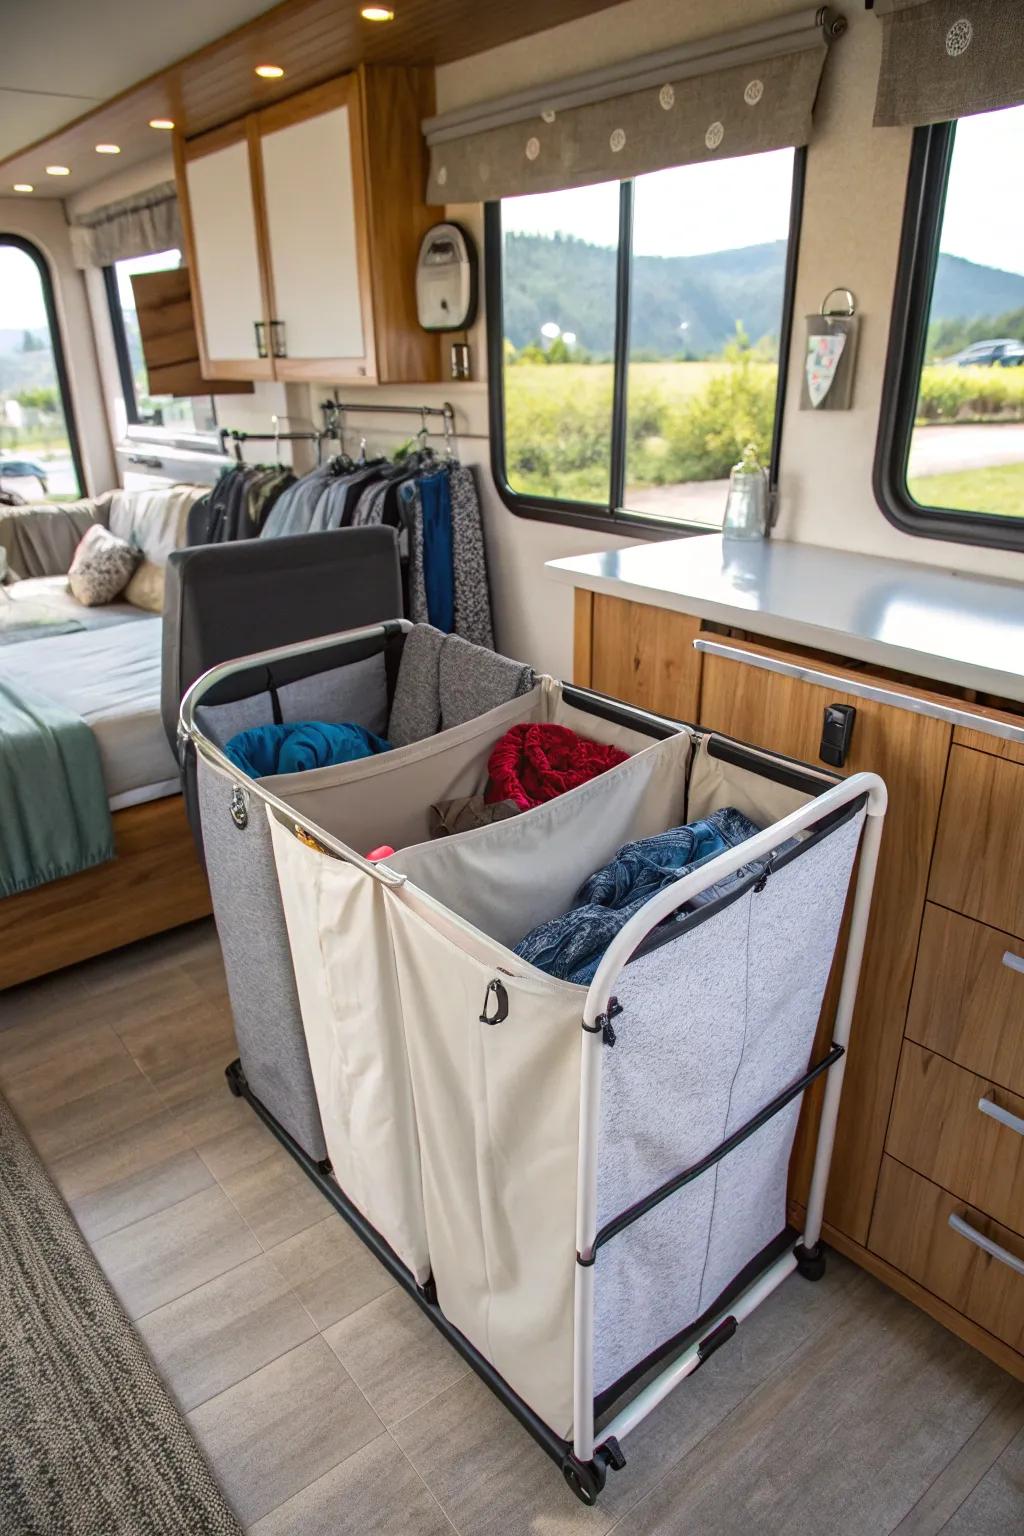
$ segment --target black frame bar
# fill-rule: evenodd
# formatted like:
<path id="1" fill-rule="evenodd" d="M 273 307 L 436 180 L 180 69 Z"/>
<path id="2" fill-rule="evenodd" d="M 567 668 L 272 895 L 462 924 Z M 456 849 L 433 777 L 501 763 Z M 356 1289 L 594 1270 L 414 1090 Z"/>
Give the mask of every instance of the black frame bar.
<path id="1" fill-rule="evenodd" d="M 900 250 L 875 452 L 873 487 L 877 504 L 887 520 L 905 534 L 932 539 L 1017 551 L 1024 549 L 1024 520 L 993 514 L 928 507 L 913 501 L 907 483 L 907 470 L 925 350 L 945 207 L 945 198 L 955 141 L 955 122 L 945 122 L 915 129 L 908 177 Z"/>
<path id="2" fill-rule="evenodd" d="M 54 281 L 47 259 L 40 248 L 28 239 L 0 231 L 0 245 L 19 250 L 29 257 L 39 274 L 61 404 L 61 408 L 78 486 L 78 496 L 87 496 L 89 488 L 86 483 L 80 446 L 75 408 L 65 356 L 63 337 L 58 318 L 54 296 Z"/>
<path id="3" fill-rule="evenodd" d="M 695 536 L 715 531 L 709 524 L 647 517 L 623 507 L 627 459 L 627 396 L 632 246 L 633 180 L 620 183 L 610 482 L 608 507 L 561 499 L 523 495 L 512 488 L 508 481 L 505 442 L 501 202 L 486 202 L 484 209 L 485 285 L 487 328 L 489 432 L 492 476 L 502 503 L 518 516 L 652 540 Z M 780 328 L 779 360 L 769 470 L 769 492 L 772 509 L 776 503 L 782 435 L 795 308 L 795 293 L 806 178 L 806 147 L 796 147 L 794 153 L 790 215 Z"/>
<path id="4" fill-rule="evenodd" d="M 577 1263 L 583 1266 L 593 1265 L 599 1248 L 679 1190 L 700 1177 L 760 1129 L 807 1088 L 814 1080 L 832 1067 L 845 1054 L 844 1047 L 834 1044 L 829 1052 L 800 1078 L 762 1108 L 759 1112 L 695 1164 L 675 1175 L 649 1194 L 608 1221 L 598 1230 L 590 1256 L 585 1258 L 577 1254 Z"/>

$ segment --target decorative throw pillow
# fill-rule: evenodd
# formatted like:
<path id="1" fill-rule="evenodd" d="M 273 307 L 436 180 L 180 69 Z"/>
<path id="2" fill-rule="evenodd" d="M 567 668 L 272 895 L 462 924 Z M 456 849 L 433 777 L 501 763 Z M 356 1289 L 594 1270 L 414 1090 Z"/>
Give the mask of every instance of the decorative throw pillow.
<path id="1" fill-rule="evenodd" d="M 122 592 L 134 571 L 139 559 L 138 553 L 126 542 L 101 525 L 95 524 L 86 531 L 76 548 L 68 574 L 69 587 L 74 597 L 83 605 L 94 606 L 109 603 Z"/>
<path id="2" fill-rule="evenodd" d="M 123 596 L 126 601 L 139 608 L 157 614 L 162 613 L 164 604 L 164 595 L 166 571 L 165 567 L 147 559 L 143 559 L 125 587 Z"/>

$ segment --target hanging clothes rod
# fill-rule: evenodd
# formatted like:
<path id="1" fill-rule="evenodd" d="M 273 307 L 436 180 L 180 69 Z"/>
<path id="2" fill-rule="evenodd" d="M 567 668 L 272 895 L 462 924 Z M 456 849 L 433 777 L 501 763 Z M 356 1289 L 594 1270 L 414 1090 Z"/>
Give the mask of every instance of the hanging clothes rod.
<path id="1" fill-rule="evenodd" d="M 321 406 L 325 422 L 324 436 L 333 437 L 343 444 L 344 420 L 346 413 L 400 414 L 420 416 L 420 427 L 417 436 L 422 438 L 424 445 L 427 436 L 431 435 L 427 426 L 427 417 L 442 417 L 442 428 L 448 457 L 452 458 L 452 445 L 455 434 L 455 415 L 453 406 L 447 400 L 440 406 L 425 405 L 379 404 L 359 402 L 344 402 L 329 397 Z M 365 448 L 365 436 L 361 445 Z"/>

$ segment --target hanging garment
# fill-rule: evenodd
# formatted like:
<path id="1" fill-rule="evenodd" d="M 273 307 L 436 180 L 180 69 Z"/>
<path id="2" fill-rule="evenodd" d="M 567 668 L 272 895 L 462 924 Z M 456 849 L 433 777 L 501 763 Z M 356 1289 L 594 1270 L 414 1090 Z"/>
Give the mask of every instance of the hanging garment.
<path id="1" fill-rule="evenodd" d="M 454 463 L 449 473 L 450 487 L 455 588 L 454 595 L 454 631 L 465 639 L 488 649 L 494 649 L 494 636 L 481 513 L 474 474 L 470 468 Z"/>
<path id="2" fill-rule="evenodd" d="M 568 727 L 551 723 L 533 722 L 513 727 L 497 742 L 488 759 L 489 780 L 486 795 L 488 804 L 510 799 L 523 810 L 540 805 L 580 786 L 627 759 L 629 754 L 615 747 L 594 741 L 579 735 Z"/>
<path id="3" fill-rule="evenodd" d="M 349 723 L 335 724 L 313 721 L 270 724 L 250 728 L 231 737 L 224 747 L 225 754 L 235 766 L 250 777 L 257 779 L 273 774 L 300 772 L 352 761 L 390 751 L 391 743 L 360 725 Z"/>
<path id="4" fill-rule="evenodd" d="M 760 829 L 736 808 L 723 808 L 712 813 L 706 819 L 622 846 L 608 864 L 593 874 L 582 886 L 568 912 L 534 928 L 516 945 L 515 953 L 550 974 L 581 985 L 589 985 L 609 944 L 631 917 L 655 894 L 713 857 L 755 835 Z M 700 894 L 698 904 L 703 905 L 744 878 L 753 866 L 747 866 Z"/>
<path id="5" fill-rule="evenodd" d="M 333 477 L 331 463 L 318 467 L 294 482 L 276 501 L 264 523 L 260 537 L 278 537 L 308 532 L 319 500 Z"/>
<path id="6" fill-rule="evenodd" d="M 455 601 L 453 555 L 453 524 L 448 473 L 442 472 L 419 480 L 419 487 L 422 518 L 423 576 L 429 622 L 444 633 L 451 633 L 455 627 Z"/>

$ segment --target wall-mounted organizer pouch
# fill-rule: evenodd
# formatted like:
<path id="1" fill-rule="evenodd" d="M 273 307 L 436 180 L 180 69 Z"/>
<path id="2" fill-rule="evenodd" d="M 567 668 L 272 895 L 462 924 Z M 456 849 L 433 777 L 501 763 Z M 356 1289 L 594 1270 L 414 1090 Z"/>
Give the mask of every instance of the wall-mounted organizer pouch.
<path id="1" fill-rule="evenodd" d="M 859 322 L 854 294 L 848 289 L 836 287 L 826 295 L 818 314 L 806 316 L 806 340 L 801 392 L 801 410 L 845 410 L 851 408 Z M 830 307 L 835 294 L 843 296 L 847 302 L 841 307 Z"/>

